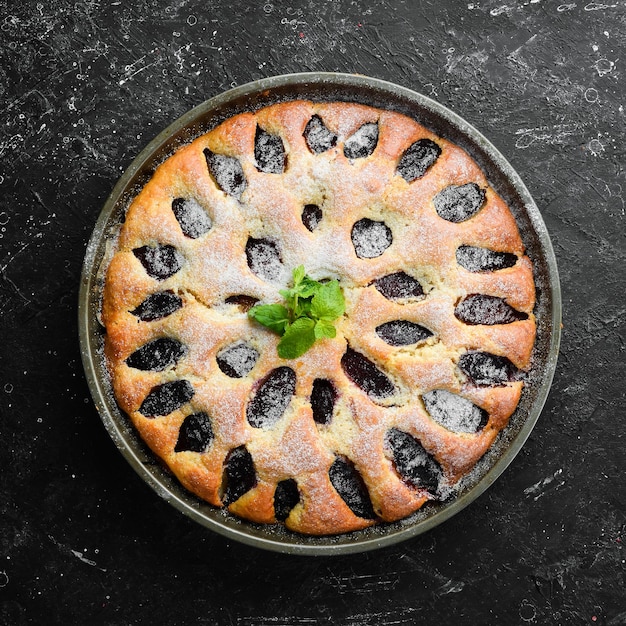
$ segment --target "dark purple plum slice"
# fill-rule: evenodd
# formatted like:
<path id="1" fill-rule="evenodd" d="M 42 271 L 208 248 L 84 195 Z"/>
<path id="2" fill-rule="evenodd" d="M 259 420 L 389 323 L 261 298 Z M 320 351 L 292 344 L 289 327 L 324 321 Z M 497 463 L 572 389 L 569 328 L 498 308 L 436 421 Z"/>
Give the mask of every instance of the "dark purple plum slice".
<path id="1" fill-rule="evenodd" d="M 355 223 L 352 228 L 351 237 L 357 257 L 362 258 L 373 258 L 381 256 L 392 243 L 392 233 L 388 226 L 382 221 L 375 221 L 368 218 L 363 218 Z"/>
<path id="2" fill-rule="evenodd" d="M 232 378 L 241 378 L 247 375 L 255 366 L 259 356 L 258 351 L 251 346 L 242 342 L 228 346 L 218 353 L 216 359 L 219 367 L 223 373 Z"/>
<path id="3" fill-rule="evenodd" d="M 360 127 L 357 131 L 346 140 L 344 146 L 344 154 L 346 158 L 351 159 L 365 158 L 371 155 L 377 146 L 379 134 L 378 123 L 366 123 Z"/>
<path id="4" fill-rule="evenodd" d="M 455 308 L 455 316 L 461 321 L 470 325 L 488 325 L 509 324 L 518 321 L 528 319 L 528 315 L 515 309 L 506 303 L 502 298 L 480 294 L 472 294 L 463 299 Z"/>
<path id="5" fill-rule="evenodd" d="M 303 135 L 308 147 L 315 155 L 326 151 L 336 146 L 338 137 L 328 129 L 324 124 L 322 120 L 318 115 L 314 115 L 306 125 Z"/>
<path id="6" fill-rule="evenodd" d="M 386 298 L 392 300 L 397 300 L 421 297 L 425 294 L 419 281 L 403 272 L 397 272 L 382 277 L 376 280 L 374 284 L 377 290 Z"/>
<path id="7" fill-rule="evenodd" d="M 508 358 L 485 352 L 468 352 L 462 355 L 459 360 L 459 367 L 464 374 L 476 385 L 481 386 L 501 386 L 512 380 L 517 370 Z"/>
<path id="8" fill-rule="evenodd" d="M 286 159 L 283 141 L 280 136 L 268 133 L 257 126 L 255 137 L 255 141 L 254 154 L 258 170 L 267 173 L 274 173 L 279 174 L 284 171 Z"/>
<path id="9" fill-rule="evenodd" d="M 322 209 L 318 206 L 314 204 L 307 204 L 304 208 L 302 214 L 302 221 L 305 226 L 309 231 L 313 232 L 317 227 L 321 221 L 323 216 Z"/>
<path id="10" fill-rule="evenodd" d="M 239 199 L 247 187 L 247 182 L 240 161 L 234 157 L 213 153 L 210 149 L 205 148 L 204 153 L 209 171 L 218 188 L 227 194 Z"/>
<path id="11" fill-rule="evenodd" d="M 203 207 L 194 199 L 175 198 L 172 203 L 172 210 L 180 226 L 183 233 L 189 238 L 196 239 L 203 235 L 210 230 L 213 222 Z"/>
<path id="12" fill-rule="evenodd" d="M 336 491 L 346 504 L 356 516 L 366 519 L 376 519 L 368 492 L 362 477 L 351 462 L 337 456 L 329 471 L 329 477 L 332 484 Z"/>
<path id="13" fill-rule="evenodd" d="M 482 208 L 485 198 L 485 191 L 473 182 L 458 186 L 454 185 L 449 186 L 441 191 L 434 197 L 433 202 L 437 213 L 441 218 L 454 223 L 459 223 L 468 220 L 473 216 Z"/>
<path id="14" fill-rule="evenodd" d="M 434 142 L 429 139 L 420 139 L 412 144 L 404 153 L 397 166 L 396 171 L 402 177 L 409 183 L 424 176 L 429 167 L 435 163 L 441 153 L 441 148 Z"/>
<path id="15" fill-rule="evenodd" d="M 341 360 L 341 364 L 345 374 L 350 380 L 360 388 L 371 398 L 375 400 L 380 400 L 391 397 L 397 391 L 394 385 L 391 381 L 375 364 L 360 353 L 348 347 Z"/>
<path id="16" fill-rule="evenodd" d="M 238 306 L 242 312 L 247 312 L 258 302 L 258 298 L 251 296 L 242 294 L 238 294 L 226 298 L 225 302 L 229 304 L 234 304 Z"/>
<path id="17" fill-rule="evenodd" d="M 130 312 L 142 321 L 154 321 L 166 317 L 183 307 L 183 300 L 173 292 L 169 291 L 158 292 L 149 296 L 136 308 Z"/>
<path id="18" fill-rule="evenodd" d="M 275 369 L 263 380 L 254 396 L 249 403 L 247 409 L 247 419 L 251 426 L 258 428 L 269 428 L 282 417 L 288 406 L 295 391 L 296 381 L 296 375 L 293 369 L 284 366 Z"/>
<path id="19" fill-rule="evenodd" d="M 334 385 L 330 380 L 318 378 L 314 380 L 312 388 L 311 399 L 311 405 L 313 414 L 313 418 L 316 423 L 325 425 L 329 424 L 332 418 L 335 404 L 337 397 L 337 392 Z"/>
<path id="20" fill-rule="evenodd" d="M 390 345 L 395 346 L 411 345 L 421 342 L 434 334 L 421 325 L 405 320 L 394 320 L 380 325 L 376 328 L 376 332 L 381 339 Z"/>
<path id="21" fill-rule="evenodd" d="M 445 428 L 453 432 L 470 433 L 476 433 L 483 429 L 487 423 L 489 417 L 487 412 L 474 404 L 469 400 L 455 393 L 440 389 L 431 391 L 421 396 L 425 407 L 431 418 Z"/>
<path id="22" fill-rule="evenodd" d="M 252 457 L 245 446 L 240 446 L 230 451 L 225 461 L 223 481 L 223 502 L 227 506 L 234 502 L 257 485 L 257 478 Z"/>
<path id="23" fill-rule="evenodd" d="M 155 246 L 144 246 L 133 249 L 133 253 L 141 263 L 149 276 L 158 280 L 164 280 L 170 277 L 176 273 L 181 269 L 184 259 L 174 246 L 168 244 L 163 246 L 159 244 Z"/>
<path id="24" fill-rule="evenodd" d="M 293 479 L 286 479 L 277 484 L 274 496 L 274 508 L 276 520 L 285 521 L 294 507 L 300 502 L 300 496 L 296 481 Z"/>
<path id="25" fill-rule="evenodd" d="M 207 413 L 200 412 L 186 416 L 179 430 L 179 436 L 176 444 L 174 450 L 176 452 L 188 451 L 200 453 L 205 453 L 212 442 L 214 437 L 210 419 Z"/>
<path id="26" fill-rule="evenodd" d="M 470 246 L 460 246 L 456 252 L 457 263 L 467 270 L 475 273 L 482 272 L 495 271 L 512 267 L 517 263 L 517 255 L 505 252 L 498 252 L 485 248 Z"/>
<path id="27" fill-rule="evenodd" d="M 144 345 L 129 356 L 126 360 L 126 364 L 132 368 L 144 371 L 161 371 L 176 364 L 180 358 L 186 354 L 187 350 L 185 346 L 177 340 L 167 337 L 163 337 L 154 340 Z"/>
<path id="28" fill-rule="evenodd" d="M 246 255 L 248 264 L 252 272 L 263 279 L 270 280 L 275 280 L 279 278 L 283 269 L 279 250 L 277 246 L 274 242 L 267 239 L 256 239 L 252 237 L 248 239 L 246 246 Z"/>
<path id="29" fill-rule="evenodd" d="M 412 486 L 426 490 L 433 495 L 438 495 L 440 482 L 443 476 L 443 472 L 440 465 L 432 455 L 426 451 L 418 439 L 407 433 L 393 427 L 387 432 L 385 443 L 387 447 L 392 453 L 394 468 L 403 480 Z"/>
<path id="30" fill-rule="evenodd" d="M 186 380 L 177 380 L 159 385 L 153 388 L 143 402 L 138 411 L 145 416 L 150 418 L 167 415 L 178 409 L 189 401 L 194 395 L 194 390 L 190 382 Z"/>

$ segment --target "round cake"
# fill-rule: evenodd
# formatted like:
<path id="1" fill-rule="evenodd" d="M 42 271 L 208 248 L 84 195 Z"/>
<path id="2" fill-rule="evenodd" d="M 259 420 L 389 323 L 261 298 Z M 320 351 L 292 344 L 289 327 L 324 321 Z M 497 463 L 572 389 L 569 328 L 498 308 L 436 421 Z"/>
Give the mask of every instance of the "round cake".
<path id="1" fill-rule="evenodd" d="M 402 114 L 350 103 L 289 101 L 232 117 L 167 158 L 130 204 L 107 267 L 101 317 L 106 328 L 105 355 L 116 399 L 146 443 L 187 489 L 211 504 L 255 523 L 281 523 L 294 532 L 315 535 L 343 533 L 407 517 L 429 501 L 453 498 L 458 485 L 490 447 L 518 405 L 536 336 L 534 273 L 512 213 L 468 153 Z M 261 324 L 254 311 L 283 304 L 303 273 L 312 286 L 336 286 L 344 303 L 332 323 L 298 356 L 285 357 L 277 329 Z M 307 326 L 310 303 L 287 324 Z"/>

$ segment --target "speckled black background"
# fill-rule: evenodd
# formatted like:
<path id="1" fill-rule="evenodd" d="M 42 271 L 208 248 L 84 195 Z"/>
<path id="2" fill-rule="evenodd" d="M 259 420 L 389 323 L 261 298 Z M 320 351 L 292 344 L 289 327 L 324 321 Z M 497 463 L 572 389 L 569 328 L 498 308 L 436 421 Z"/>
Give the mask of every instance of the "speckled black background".
<path id="1" fill-rule="evenodd" d="M 0 624 L 204 624 L 260 626 L 454 624 L 626 624 L 625 451 L 626 222 L 625 123 L 626 5 L 624 1 L 477 0 L 465 2 L 334 1 L 233 3 L 223 0 L 0 2 Z M 77 335 L 77 297 L 83 252 L 100 209 L 121 173 L 151 138 L 190 108 L 232 86 L 275 74 L 319 70 L 361 73 L 398 83 L 430 96 L 454 110 L 483 132 L 517 169 L 537 201 L 552 238 L 561 274 L 564 309 L 561 357 L 547 405 L 527 444 L 502 478 L 467 509 L 433 531 L 398 546 L 360 555 L 317 558 L 279 555 L 232 543 L 187 519 L 156 496 L 135 474 L 111 441 L 94 409 L 81 367 Z"/>

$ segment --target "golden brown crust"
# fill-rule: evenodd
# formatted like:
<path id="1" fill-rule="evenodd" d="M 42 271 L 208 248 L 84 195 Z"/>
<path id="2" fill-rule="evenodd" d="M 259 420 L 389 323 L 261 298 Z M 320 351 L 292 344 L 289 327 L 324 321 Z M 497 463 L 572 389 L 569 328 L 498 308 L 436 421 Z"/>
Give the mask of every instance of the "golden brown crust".
<path id="1" fill-rule="evenodd" d="M 289 530 L 316 535 L 346 532 L 406 517 L 436 495 L 401 478 L 387 438 L 391 428 L 410 434 L 441 467 L 443 484 L 450 489 L 484 455 L 517 406 L 523 383 L 515 380 L 498 386 L 473 384 L 459 368 L 459 360 L 466 352 L 479 351 L 506 358 L 520 371 L 529 370 L 535 334 L 533 273 L 511 211 L 486 180 L 482 171 L 464 151 L 402 115 L 355 104 L 294 101 L 235 116 L 166 159 L 131 204 L 106 275 L 101 317 L 107 329 L 105 352 L 116 398 L 150 448 L 161 457 L 186 488 L 217 507 L 224 504 L 224 465 L 232 451 L 243 446 L 253 461 L 256 483 L 228 505 L 230 512 L 258 523 L 275 523 L 274 494 L 278 483 L 295 479 L 300 499 L 284 521 Z M 293 268 L 302 263 L 314 278 L 340 278 L 347 304 L 345 316 L 337 323 L 337 338 L 322 340 L 300 358 L 283 362 L 276 353 L 277 336 L 250 321 L 239 306 L 224 301 L 241 293 L 265 303 L 280 302 L 278 290 L 287 286 Z M 246 408 L 260 381 L 281 365 L 294 370 L 296 390 L 283 416 L 269 428 L 255 428 L 246 419 Z M 486 425 L 476 433 L 451 431 L 428 412 L 422 396 L 434 390 L 445 390 L 468 400 L 488 413 Z M 348 346 L 363 354 L 389 376 L 397 389 L 392 399 L 373 400 L 346 376 L 340 362 Z M 475 293 L 498 297 L 528 318 L 505 324 L 467 324 L 455 317 L 456 304 Z M 458 224 L 438 216 L 432 199 L 448 186 L 475 183 L 486 193 L 481 210 Z M 357 516 L 333 485 L 328 472 L 337 458 L 348 460 L 364 481 L 376 519 Z M 147 342 L 164 337 L 175 339 L 186 348 L 184 356 L 161 372 L 141 371 L 125 361 Z M 352 225 L 364 218 L 385 222 L 393 234 L 393 244 L 376 258 L 357 258 L 351 238 Z M 278 240 L 284 272 L 275 280 L 266 280 L 250 271 L 245 252 L 249 237 Z M 163 416 L 144 416 L 139 407 L 159 384 L 188 380 L 194 396 Z M 406 150 L 421 138 L 436 142 L 442 153 L 422 177 L 408 183 L 395 169 Z M 205 150 L 235 158 L 241 165 L 247 186 L 238 198 L 223 192 L 208 169 Z M 513 267 L 479 273 L 462 268 L 455 255 L 461 245 L 514 254 L 519 258 Z M 148 275 L 134 249 L 169 244 L 181 255 L 181 269 L 161 280 Z M 257 128 L 282 138 L 287 166 L 282 173 L 260 172 L 254 157 Z M 228 377 L 215 361 L 220 350 L 238 342 L 245 342 L 259 353 L 253 369 L 241 378 Z M 205 452 L 176 449 L 185 417 L 202 412 L 209 416 L 213 438 Z M 426 295 L 401 302 L 386 298 L 372 282 L 400 270 L 420 280 Z M 433 336 L 415 345 L 395 347 L 384 341 L 374 329 L 393 320 L 407 320 L 427 328 Z M 192 199 L 210 216 L 211 229 L 195 239 L 185 235 L 171 207 L 176 198 Z M 332 380 L 338 394 L 332 421 L 325 425 L 314 422 L 310 399 L 314 379 Z M 149 295 L 166 291 L 178 296 L 182 306 L 163 318 L 144 322 L 133 312 Z M 343 152 L 344 142 L 365 124 L 378 124 L 378 142 L 372 155 L 348 160 Z M 310 151 L 303 133 L 314 114 L 338 137 L 336 145 L 319 155 Z M 306 204 L 321 206 L 324 216 L 319 228 L 310 233 L 300 217 Z"/>

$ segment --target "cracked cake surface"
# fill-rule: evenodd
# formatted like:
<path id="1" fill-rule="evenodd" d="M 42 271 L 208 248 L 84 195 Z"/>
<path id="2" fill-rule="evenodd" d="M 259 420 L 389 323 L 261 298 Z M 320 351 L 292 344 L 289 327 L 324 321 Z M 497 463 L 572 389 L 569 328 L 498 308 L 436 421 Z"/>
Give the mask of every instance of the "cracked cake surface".
<path id="1" fill-rule="evenodd" d="M 315 535 L 342 533 L 404 518 L 430 501 L 446 499 L 493 443 L 519 402 L 535 339 L 533 270 L 511 211 L 467 152 L 403 115 L 358 104 L 289 101 L 232 117 L 168 157 L 130 204 L 107 269 L 102 304 L 106 361 L 117 401 L 148 446 L 163 460 L 185 488 L 211 504 L 256 523 L 279 523 L 296 532 Z M 280 291 L 289 288 L 293 270 L 301 264 L 315 281 L 338 280 L 345 299 L 345 314 L 335 322 L 336 337 L 320 339 L 300 357 L 282 360 L 276 351 L 280 337 L 247 316 L 251 306 L 283 302 Z"/>

